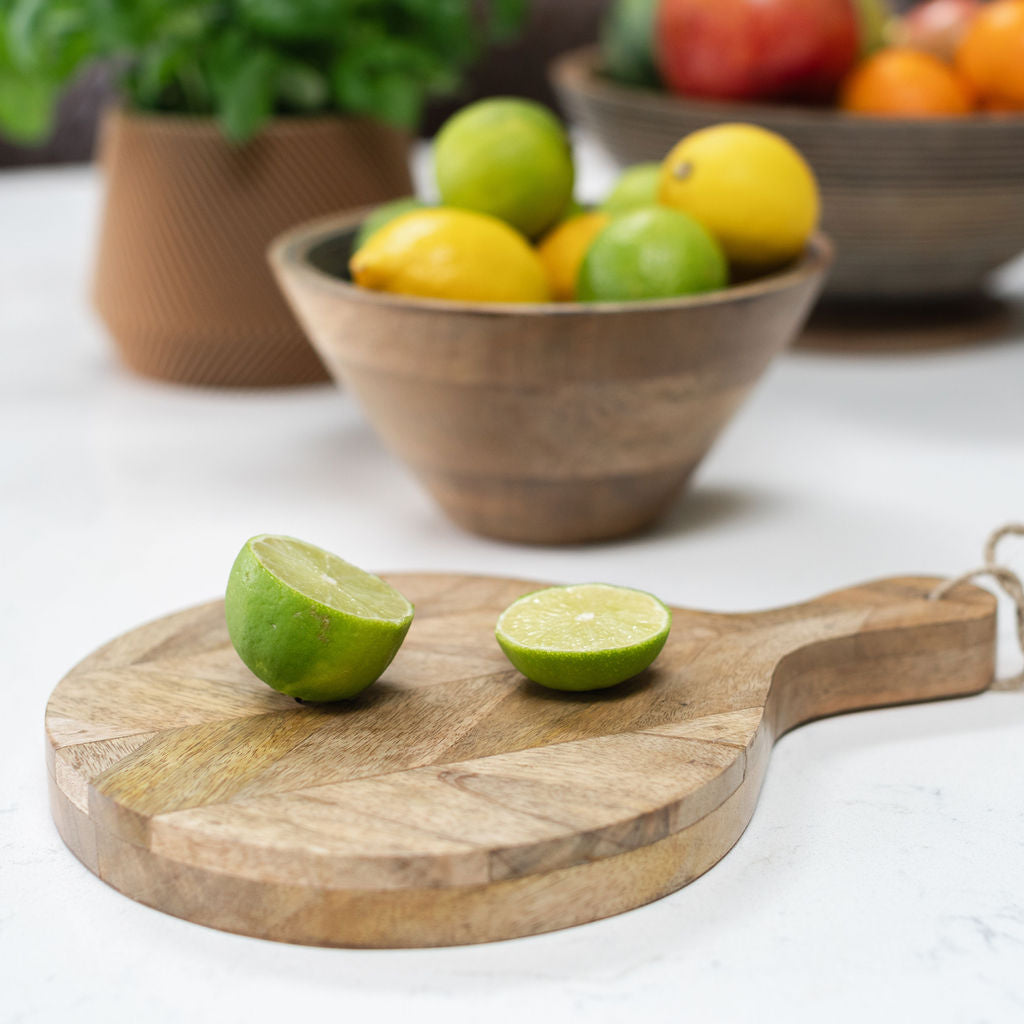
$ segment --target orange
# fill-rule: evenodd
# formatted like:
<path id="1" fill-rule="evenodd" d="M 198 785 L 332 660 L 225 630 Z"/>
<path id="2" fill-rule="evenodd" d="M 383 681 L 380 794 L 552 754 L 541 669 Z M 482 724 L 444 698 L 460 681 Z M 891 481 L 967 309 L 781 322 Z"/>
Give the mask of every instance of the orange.
<path id="1" fill-rule="evenodd" d="M 974 107 L 972 91 L 953 69 L 935 56 L 907 48 L 891 47 L 878 52 L 861 63 L 848 75 L 841 88 L 840 105 L 844 110 L 856 113 L 886 116 L 921 117 L 965 115 Z"/>
<path id="2" fill-rule="evenodd" d="M 1004 100 L 997 98 L 991 99 L 982 99 L 980 102 L 980 109 L 987 112 L 995 114 L 1010 113 L 1019 113 L 1021 109 L 1020 105 Z"/>
<path id="3" fill-rule="evenodd" d="M 611 220 L 611 216 L 605 212 L 595 211 L 574 216 L 558 225 L 542 240 L 537 249 L 537 253 L 547 272 L 553 296 L 558 301 L 573 301 L 576 297 L 576 284 L 579 270 L 588 249 L 596 237 Z"/>
<path id="4" fill-rule="evenodd" d="M 972 86 L 990 109 L 1024 109 L 1024 0 L 994 0 L 981 8 L 974 17 L 957 51 L 956 66 L 960 73 Z"/>

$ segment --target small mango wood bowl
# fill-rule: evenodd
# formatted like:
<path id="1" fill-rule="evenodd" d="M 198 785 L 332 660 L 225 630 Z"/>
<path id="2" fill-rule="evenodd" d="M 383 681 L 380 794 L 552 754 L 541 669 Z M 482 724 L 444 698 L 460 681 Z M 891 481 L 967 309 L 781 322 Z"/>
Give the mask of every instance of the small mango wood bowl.
<path id="1" fill-rule="evenodd" d="M 725 121 L 755 123 L 784 135 L 802 151 L 817 173 L 823 197 L 823 229 L 835 243 L 836 259 L 826 290 L 829 297 L 900 300 L 973 295 L 983 290 L 987 276 L 1024 249 L 1024 115 L 978 115 L 931 119 L 904 119 L 858 116 L 827 108 L 691 100 L 658 91 L 619 84 L 601 74 L 598 50 L 587 48 L 566 53 L 551 66 L 551 78 L 570 115 L 594 134 L 621 165 L 661 159 L 680 138 L 699 128 Z"/>
<path id="2" fill-rule="evenodd" d="M 366 211 L 305 224 L 283 235 L 271 246 L 269 258 L 277 279 L 319 355 L 337 381 L 353 393 L 386 446 L 405 462 L 453 520 L 471 531 L 510 541 L 551 544 L 593 541 L 632 533 L 654 522 L 670 505 L 772 358 L 796 338 L 819 291 L 831 259 L 831 245 L 817 236 L 794 266 L 763 279 L 702 296 L 616 304 L 484 304 L 398 296 L 360 289 L 346 278 L 351 241 Z"/>

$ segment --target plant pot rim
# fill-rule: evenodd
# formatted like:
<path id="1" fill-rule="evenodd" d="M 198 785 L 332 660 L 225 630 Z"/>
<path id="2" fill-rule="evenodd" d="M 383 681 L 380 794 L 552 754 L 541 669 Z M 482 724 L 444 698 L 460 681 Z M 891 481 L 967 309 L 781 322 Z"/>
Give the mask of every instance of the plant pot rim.
<path id="1" fill-rule="evenodd" d="M 121 98 L 112 102 L 104 111 L 104 119 L 108 121 L 122 121 L 149 127 L 157 130 L 195 136 L 215 136 L 229 142 L 216 116 L 209 114 L 197 114 L 182 112 L 143 110 L 133 107 Z M 335 131 L 340 126 L 371 126 L 401 135 L 410 134 L 396 127 L 371 118 L 340 113 L 317 113 L 313 114 L 277 114 L 271 117 L 249 141 L 255 141 L 265 135 L 284 135 L 298 132 L 321 131 Z"/>
<path id="2" fill-rule="evenodd" d="M 1014 130 L 1024 135 L 1024 113 L 976 111 L 967 116 L 891 117 L 852 113 L 832 107 L 807 106 L 796 103 L 775 103 L 701 99 L 682 96 L 644 86 L 620 83 L 600 73 L 600 46 L 589 45 L 563 53 L 549 64 L 549 78 L 556 87 L 637 112 L 667 116 L 680 112 L 699 113 L 717 121 L 749 121 L 773 127 L 816 128 L 858 136 L 868 131 L 877 142 L 877 132 L 888 132 L 895 136 L 905 137 L 908 131 L 927 136 L 948 134 L 952 128 L 966 132 L 981 134 Z"/>
<path id="3" fill-rule="evenodd" d="M 662 299 L 618 302 L 557 302 L 535 303 L 476 302 L 407 296 L 369 290 L 320 269 L 311 262 L 310 255 L 315 248 L 341 235 L 354 233 L 372 208 L 363 208 L 306 222 L 286 231 L 269 245 L 267 257 L 276 275 L 300 276 L 307 285 L 352 302 L 445 315 L 455 314 L 498 317 L 521 316 L 552 316 L 571 317 L 672 311 L 719 305 L 785 291 L 826 273 L 833 261 L 834 249 L 828 237 L 820 231 L 814 235 L 797 261 L 781 270 L 757 279 L 713 292 Z"/>

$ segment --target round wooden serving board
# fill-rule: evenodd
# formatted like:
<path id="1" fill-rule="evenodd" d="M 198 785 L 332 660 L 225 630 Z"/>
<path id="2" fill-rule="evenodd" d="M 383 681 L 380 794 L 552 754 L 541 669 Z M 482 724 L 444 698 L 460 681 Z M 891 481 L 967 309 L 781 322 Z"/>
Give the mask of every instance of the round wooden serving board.
<path id="1" fill-rule="evenodd" d="M 416 604 L 416 618 L 403 648 L 383 678 L 355 701 L 329 706 L 303 706 L 261 684 L 242 664 L 228 641 L 221 601 L 200 606 L 138 628 L 91 654 L 57 686 L 48 704 L 46 722 L 53 814 L 63 839 L 81 861 L 111 886 L 148 905 L 207 926 L 276 940 L 321 945 L 392 947 L 471 943 L 539 933 L 622 912 L 668 894 L 705 872 L 733 846 L 752 815 L 774 737 L 802 721 L 847 710 L 980 692 L 993 675 L 996 601 L 987 591 L 963 584 L 940 602 L 926 599 L 935 579 L 892 579 L 844 590 L 798 607 L 734 616 L 676 609 L 669 643 L 653 667 L 627 684 L 595 694 L 562 694 L 540 689 L 512 670 L 492 638 L 495 619 L 507 604 L 538 584 L 485 577 L 416 574 L 387 577 Z"/>

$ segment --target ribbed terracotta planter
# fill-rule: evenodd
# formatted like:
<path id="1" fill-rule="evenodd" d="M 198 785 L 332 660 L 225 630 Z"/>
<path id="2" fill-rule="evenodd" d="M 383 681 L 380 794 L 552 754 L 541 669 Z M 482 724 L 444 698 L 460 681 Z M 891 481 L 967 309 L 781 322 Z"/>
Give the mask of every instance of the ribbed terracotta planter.
<path id="1" fill-rule="evenodd" d="M 1024 115 L 976 115 L 962 118 L 896 119 L 852 115 L 831 109 L 689 100 L 663 92 L 621 85 L 600 75 L 597 49 L 590 48 L 563 55 L 552 67 L 553 82 L 571 115 L 594 133 L 621 164 L 662 159 L 675 142 L 692 131 L 722 121 L 754 122 L 788 137 L 806 156 L 818 175 L 823 197 L 823 228 L 836 244 L 836 262 L 825 290 L 832 297 L 905 300 L 970 295 L 982 289 L 987 275 L 1024 249 Z"/>
<path id="2" fill-rule="evenodd" d="M 144 375 L 183 383 L 228 386 L 291 385 L 327 379 L 327 372 L 303 334 L 272 280 L 264 255 L 268 242 L 284 229 L 305 219 L 410 193 L 407 136 L 371 121 L 331 117 L 277 119 L 252 141 L 242 146 L 227 143 L 213 119 L 177 115 L 129 113 L 117 110 L 106 116 L 101 139 L 101 159 L 108 183 L 101 226 L 95 284 L 95 304 L 126 364 Z"/>

